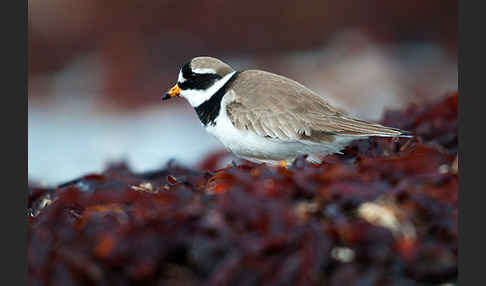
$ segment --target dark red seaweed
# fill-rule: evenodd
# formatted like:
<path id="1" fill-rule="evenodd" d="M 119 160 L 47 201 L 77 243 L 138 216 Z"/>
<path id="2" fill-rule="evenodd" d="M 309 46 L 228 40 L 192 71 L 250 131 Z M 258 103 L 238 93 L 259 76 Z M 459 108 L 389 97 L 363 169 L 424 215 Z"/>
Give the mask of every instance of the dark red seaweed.
<path id="1" fill-rule="evenodd" d="M 137 175 L 123 165 L 112 166 L 103 173 L 86 176 L 62 185 L 54 190 L 30 188 L 28 209 L 29 221 L 28 264 L 30 285 L 418 285 L 432 285 L 457 281 L 458 241 L 457 110 L 458 94 L 454 93 L 435 103 L 411 106 L 401 111 L 387 112 L 382 123 L 414 132 L 417 137 L 397 139 L 373 138 L 356 142 L 340 155 L 328 156 L 321 165 L 307 163 L 301 156 L 287 169 L 249 163 L 214 170 L 222 154 L 206 160 L 201 170 L 186 169 L 172 162 L 163 170 Z"/>

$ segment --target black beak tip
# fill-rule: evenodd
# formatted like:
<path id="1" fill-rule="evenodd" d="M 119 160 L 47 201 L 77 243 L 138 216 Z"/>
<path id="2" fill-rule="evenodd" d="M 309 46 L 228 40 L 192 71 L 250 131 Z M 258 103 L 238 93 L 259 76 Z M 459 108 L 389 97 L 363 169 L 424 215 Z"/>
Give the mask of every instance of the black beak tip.
<path id="1" fill-rule="evenodd" d="M 171 98 L 172 97 L 168 94 L 170 93 L 166 93 L 162 96 L 162 100 L 166 100 Z"/>

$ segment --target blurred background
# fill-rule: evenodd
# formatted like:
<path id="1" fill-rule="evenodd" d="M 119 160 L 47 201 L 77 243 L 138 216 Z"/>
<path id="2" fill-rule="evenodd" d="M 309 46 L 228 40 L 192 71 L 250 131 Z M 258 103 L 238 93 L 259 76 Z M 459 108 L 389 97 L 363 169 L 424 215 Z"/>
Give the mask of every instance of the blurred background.
<path id="1" fill-rule="evenodd" d="M 153 0 L 138 1 L 118 0 L 29 0 L 29 22 L 28 169 L 29 181 L 44 185 L 58 184 L 88 173 L 100 172 L 111 162 L 125 161 L 133 170 L 139 172 L 159 169 L 171 158 L 188 166 L 196 166 L 209 154 L 222 150 L 223 146 L 202 128 L 192 108 L 182 98 L 161 102 L 161 95 L 175 83 L 180 66 L 193 57 L 204 55 L 220 58 L 237 69 L 255 68 L 275 72 L 297 80 L 325 97 L 337 107 L 364 119 L 379 121 L 385 109 L 396 109 L 408 104 L 431 100 L 457 89 L 458 2 L 454 0 L 405 1 L 391 0 L 353 1 L 347 0 L 291 1 Z"/>

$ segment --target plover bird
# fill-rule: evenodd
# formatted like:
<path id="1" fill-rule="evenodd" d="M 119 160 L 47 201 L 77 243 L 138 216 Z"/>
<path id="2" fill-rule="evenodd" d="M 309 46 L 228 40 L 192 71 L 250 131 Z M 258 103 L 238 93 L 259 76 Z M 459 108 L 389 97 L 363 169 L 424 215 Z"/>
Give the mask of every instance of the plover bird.
<path id="1" fill-rule="evenodd" d="M 408 132 L 353 118 L 334 108 L 325 99 L 301 84 L 283 76 L 260 70 L 250 70 L 236 71 L 229 65 L 218 59 L 210 57 L 197 57 L 184 64 L 179 73 L 177 84 L 161 98 L 165 100 L 177 96 L 184 97 L 195 110 L 202 124 L 208 132 L 217 137 L 225 147 L 238 157 L 257 163 L 280 164 L 285 166 L 292 163 L 297 156 L 306 154 L 309 161 L 320 163 L 323 156 L 339 152 L 354 140 L 367 138 L 371 136 L 392 137 L 409 136 Z"/>

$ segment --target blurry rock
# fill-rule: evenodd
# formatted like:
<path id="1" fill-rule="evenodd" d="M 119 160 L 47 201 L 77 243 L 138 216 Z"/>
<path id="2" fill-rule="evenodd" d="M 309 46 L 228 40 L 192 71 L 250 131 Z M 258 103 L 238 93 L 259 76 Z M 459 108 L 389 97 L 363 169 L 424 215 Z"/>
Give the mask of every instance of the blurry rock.
<path id="1" fill-rule="evenodd" d="M 371 3 L 359 1 L 259 1 L 253 0 L 241 2 L 215 1 L 143 1 L 143 4 L 131 1 L 116 1 L 76 0 L 70 1 L 44 0 L 29 2 L 29 72 L 31 77 L 40 74 L 60 71 L 74 60 L 88 53 L 96 53 L 102 56 L 104 79 L 104 94 L 114 101 L 123 99 L 132 104 L 138 104 L 137 93 L 152 92 L 169 82 L 169 76 L 187 60 L 198 55 L 213 55 L 221 58 L 241 55 L 258 56 L 276 55 L 285 52 L 314 49 L 328 43 L 332 36 L 350 27 L 360 28 L 370 34 L 381 43 L 409 40 L 420 40 L 437 41 L 455 54 L 457 45 L 457 1 L 375 1 Z"/>

